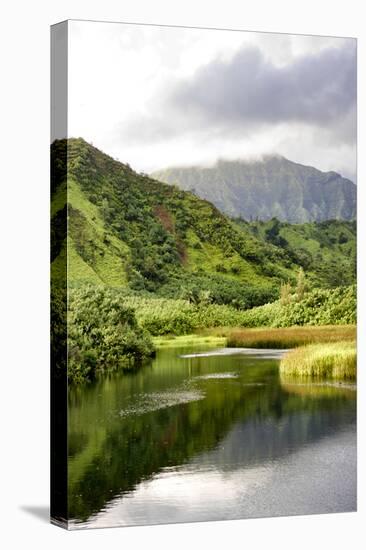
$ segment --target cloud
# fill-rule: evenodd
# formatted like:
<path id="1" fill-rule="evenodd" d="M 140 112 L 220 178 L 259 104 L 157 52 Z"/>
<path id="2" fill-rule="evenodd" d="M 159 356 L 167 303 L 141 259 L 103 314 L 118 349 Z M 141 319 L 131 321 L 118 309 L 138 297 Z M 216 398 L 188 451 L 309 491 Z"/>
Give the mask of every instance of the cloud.
<path id="1" fill-rule="evenodd" d="M 297 162 L 315 166 L 323 170 L 334 170 L 353 178 L 356 174 L 356 43 L 355 39 L 263 33 L 222 31 L 98 23 L 72 22 L 70 29 L 69 89 L 69 135 L 82 136 L 106 152 L 139 170 L 147 172 L 174 165 L 212 164 L 219 158 L 231 159 L 248 158 L 277 153 Z"/>
<path id="2" fill-rule="evenodd" d="M 291 121 L 298 121 L 319 124 L 325 124 L 348 112 L 355 102 L 356 96 L 355 54 L 352 48 L 334 48 L 324 51 L 317 55 L 304 56 L 288 65 L 280 68 L 267 61 L 259 49 L 252 48 L 241 51 L 227 64 L 215 61 L 198 71 L 194 79 L 175 91 L 172 99 L 176 106 L 200 112 L 206 116 L 237 122 L 246 122 L 250 121 L 272 123 Z"/>
<path id="3" fill-rule="evenodd" d="M 145 116 L 131 121 L 125 126 L 130 138 L 143 141 L 147 139 L 163 139 L 196 131 L 214 135 L 230 132 L 243 135 L 261 127 L 288 124 L 311 125 L 332 133 L 331 139 L 342 139 L 350 143 L 355 141 L 356 99 L 356 50 L 354 41 L 346 41 L 342 47 L 333 47 L 317 52 L 293 58 L 290 63 L 280 66 L 273 64 L 259 47 L 243 47 L 229 60 L 216 59 L 198 69 L 192 78 L 174 82 L 153 99 Z"/>

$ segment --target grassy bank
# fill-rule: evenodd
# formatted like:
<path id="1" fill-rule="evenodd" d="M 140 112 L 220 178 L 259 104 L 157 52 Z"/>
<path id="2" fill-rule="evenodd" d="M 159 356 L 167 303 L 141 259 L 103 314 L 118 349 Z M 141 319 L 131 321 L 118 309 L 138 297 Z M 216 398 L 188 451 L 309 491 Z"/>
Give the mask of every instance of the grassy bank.
<path id="1" fill-rule="evenodd" d="M 280 328 L 263 328 L 257 329 L 227 328 L 215 329 L 209 332 L 213 336 L 218 336 L 225 337 L 229 347 L 271 348 L 282 349 L 292 348 L 314 343 L 327 343 L 343 341 L 354 341 L 356 337 L 356 326 L 352 325 L 336 326 L 315 326 Z"/>
<path id="2" fill-rule="evenodd" d="M 303 346 L 288 352 L 281 361 L 280 368 L 281 376 L 312 378 L 326 378 L 338 380 L 356 380 L 356 342 L 344 341 L 324 344 L 314 344 Z"/>

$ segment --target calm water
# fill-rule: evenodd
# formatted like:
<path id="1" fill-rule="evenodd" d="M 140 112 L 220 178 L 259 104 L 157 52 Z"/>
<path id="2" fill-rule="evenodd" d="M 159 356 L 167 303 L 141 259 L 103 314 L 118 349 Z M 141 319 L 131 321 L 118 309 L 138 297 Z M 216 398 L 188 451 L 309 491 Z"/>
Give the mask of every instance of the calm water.
<path id="1" fill-rule="evenodd" d="M 278 352 L 241 353 L 219 352 L 200 346 L 181 349 L 174 348 L 159 351 L 152 365 L 132 374 L 109 376 L 92 385 L 71 390 L 69 397 L 69 511 L 73 528 L 213 520 L 283 515 L 353 511 L 356 507 L 356 390 L 352 387 L 295 383 L 280 379 L 278 372 Z"/>

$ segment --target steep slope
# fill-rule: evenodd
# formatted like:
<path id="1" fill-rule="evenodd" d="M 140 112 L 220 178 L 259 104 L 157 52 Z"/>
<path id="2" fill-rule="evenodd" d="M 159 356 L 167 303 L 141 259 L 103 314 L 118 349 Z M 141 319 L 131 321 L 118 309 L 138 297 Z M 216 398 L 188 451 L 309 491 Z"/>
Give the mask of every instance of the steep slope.
<path id="1" fill-rule="evenodd" d="M 52 254 L 53 272 L 57 274 L 57 266 L 62 264 L 67 249 L 69 281 L 103 283 L 112 286 L 126 286 L 138 290 L 145 290 L 173 295 L 198 286 L 201 291 L 209 290 L 218 302 L 231 302 L 237 294 L 254 293 L 256 303 L 273 298 L 281 278 L 287 278 L 291 273 L 290 266 L 280 265 L 275 276 L 265 274 L 269 261 L 277 261 L 278 252 L 275 247 L 269 247 L 247 232 L 238 232 L 229 220 L 212 205 L 189 193 L 184 192 L 135 172 L 126 164 L 119 163 L 80 139 L 69 139 L 65 153 L 66 142 L 55 142 L 52 147 L 53 164 L 52 207 L 53 227 L 67 214 L 69 231 L 67 244 L 64 234 L 55 239 Z M 66 176 L 68 185 L 66 194 Z"/>
<path id="2" fill-rule="evenodd" d="M 56 141 L 52 147 L 52 223 L 54 230 L 52 257 L 54 277 L 61 270 L 67 254 L 69 282 L 77 284 L 85 282 L 152 292 L 168 297 L 181 297 L 249 307 L 267 302 L 277 297 L 281 281 L 294 280 L 300 264 L 281 244 L 269 241 L 259 232 L 245 223 L 236 223 L 225 216 L 212 204 L 192 194 L 135 172 L 127 165 L 114 160 L 81 139 L 71 139 L 66 141 Z M 314 284 L 327 285 L 327 275 L 313 276 Z M 64 231 L 56 229 L 64 227 L 63 220 L 68 216 L 68 241 Z"/>
<path id="3" fill-rule="evenodd" d="M 266 222 L 261 221 L 249 223 L 241 220 L 237 220 L 237 227 L 252 231 L 253 235 L 267 243 L 280 247 L 291 261 L 300 266 L 307 272 L 309 280 L 314 282 L 314 286 L 333 287 L 350 285 L 356 283 L 356 221 L 348 221 L 332 220 L 302 224 L 291 224 L 273 219 Z"/>
<path id="4" fill-rule="evenodd" d="M 222 212 L 232 217 L 241 217 L 248 221 L 257 219 L 268 220 L 275 217 L 282 221 L 297 223 L 335 219 L 352 220 L 356 215 L 356 186 L 349 180 L 334 172 L 322 172 L 312 167 L 299 164 L 288 160 L 280 156 L 269 156 L 260 161 L 247 162 L 241 161 L 218 161 L 213 167 L 205 168 L 200 167 L 172 168 L 153 173 L 152 177 L 171 184 L 175 184 L 182 189 L 194 191 L 198 196 L 211 202 Z"/>

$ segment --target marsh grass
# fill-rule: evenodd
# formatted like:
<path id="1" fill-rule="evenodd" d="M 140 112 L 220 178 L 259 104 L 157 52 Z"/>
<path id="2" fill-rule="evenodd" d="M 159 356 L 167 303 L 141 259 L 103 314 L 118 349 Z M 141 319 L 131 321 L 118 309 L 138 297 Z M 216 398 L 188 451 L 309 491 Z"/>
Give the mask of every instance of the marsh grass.
<path id="1" fill-rule="evenodd" d="M 203 345 L 226 346 L 226 338 L 218 336 L 204 336 L 197 334 L 190 334 L 192 335 L 178 336 L 169 336 L 157 337 L 153 338 L 153 342 L 155 347 L 159 348 L 164 347 L 182 347 L 192 345 Z"/>
<path id="2" fill-rule="evenodd" d="M 315 326 L 280 328 L 240 329 L 221 328 L 211 331 L 211 335 L 227 337 L 227 347 L 244 347 L 267 348 L 285 349 L 297 347 L 315 343 L 345 342 L 354 341 L 356 337 L 356 327 L 353 325 L 338 325 L 336 326 Z"/>
<path id="3" fill-rule="evenodd" d="M 306 345 L 290 351 L 282 359 L 280 365 L 280 372 L 281 376 L 311 378 L 343 380 L 356 380 L 356 345 L 355 341 L 342 341 L 327 343 Z"/>

